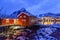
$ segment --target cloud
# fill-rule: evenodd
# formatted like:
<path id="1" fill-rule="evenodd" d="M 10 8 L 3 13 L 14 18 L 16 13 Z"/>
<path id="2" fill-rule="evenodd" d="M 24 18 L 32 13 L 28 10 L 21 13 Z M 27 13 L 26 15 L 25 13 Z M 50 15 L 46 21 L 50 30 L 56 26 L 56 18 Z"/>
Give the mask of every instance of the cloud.
<path id="1" fill-rule="evenodd" d="M 16 1 L 18 0 L 2 0 L 0 3 L 1 4 L 0 7 L 3 7 L 3 9 L 2 13 L 6 14 L 9 13 L 10 14 L 14 11 L 18 9 L 18 10 L 22 8 L 23 7 L 27 7 L 28 3 L 26 1 L 20 0 Z"/>
<path id="2" fill-rule="evenodd" d="M 56 12 L 54 13 L 60 12 L 60 0 L 1 0 L 0 3 L 0 7 L 4 7 L 3 11 L 1 12 L 3 13 L 7 13 L 5 14 L 9 13 L 10 14 L 17 10 L 18 10 L 24 7 L 24 8 L 28 9 L 26 10 L 35 15 L 43 14 L 41 13 L 52 12 Z M 39 14 L 37 14 L 37 13 L 38 13 Z"/>
<path id="3" fill-rule="evenodd" d="M 38 5 L 34 5 L 28 8 L 27 9 L 32 13 L 37 15 L 38 12 L 38 15 L 44 13 L 53 12 L 54 13 L 58 13 L 60 9 L 59 10 L 60 7 L 56 6 L 59 4 L 60 4 L 59 0 L 46 0 L 41 3 L 36 4 Z"/>
<path id="4" fill-rule="evenodd" d="M 34 5 L 27 8 L 28 11 L 36 15 L 38 15 L 36 14 L 41 12 L 41 10 L 42 6 L 46 4 L 48 1 L 49 0 L 45 0 L 40 3 L 39 1 L 39 3 Z"/>

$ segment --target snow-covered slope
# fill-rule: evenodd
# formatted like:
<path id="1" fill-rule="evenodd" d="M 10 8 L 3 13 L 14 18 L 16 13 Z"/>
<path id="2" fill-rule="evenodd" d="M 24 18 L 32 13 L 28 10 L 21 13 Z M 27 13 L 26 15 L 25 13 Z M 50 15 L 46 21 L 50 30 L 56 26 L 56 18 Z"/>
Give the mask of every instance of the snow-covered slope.
<path id="1" fill-rule="evenodd" d="M 36 33 L 33 33 L 31 37 L 33 38 L 30 40 L 34 39 L 32 40 L 58 40 L 58 39 L 50 35 L 53 33 L 58 29 L 56 28 L 49 27 L 47 28 L 42 28 L 38 29 Z"/>

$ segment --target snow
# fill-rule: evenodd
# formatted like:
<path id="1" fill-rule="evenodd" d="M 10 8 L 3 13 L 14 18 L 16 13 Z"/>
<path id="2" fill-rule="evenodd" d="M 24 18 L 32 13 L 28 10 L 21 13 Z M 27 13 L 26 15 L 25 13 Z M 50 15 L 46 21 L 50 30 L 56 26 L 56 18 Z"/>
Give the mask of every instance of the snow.
<path id="1" fill-rule="evenodd" d="M 37 31 L 35 37 L 34 35 L 35 40 L 58 40 L 54 37 L 50 36 L 50 34 L 51 34 L 57 30 L 58 29 L 49 27 L 47 28 L 41 28 L 38 30 Z"/>

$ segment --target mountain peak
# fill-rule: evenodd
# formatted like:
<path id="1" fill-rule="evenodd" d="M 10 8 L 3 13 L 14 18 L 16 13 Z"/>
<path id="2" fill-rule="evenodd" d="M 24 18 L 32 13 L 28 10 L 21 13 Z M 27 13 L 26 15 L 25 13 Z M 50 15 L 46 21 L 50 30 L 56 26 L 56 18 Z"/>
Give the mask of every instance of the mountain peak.
<path id="1" fill-rule="evenodd" d="M 22 8 L 19 10 L 25 12 L 27 10 L 24 8 Z"/>

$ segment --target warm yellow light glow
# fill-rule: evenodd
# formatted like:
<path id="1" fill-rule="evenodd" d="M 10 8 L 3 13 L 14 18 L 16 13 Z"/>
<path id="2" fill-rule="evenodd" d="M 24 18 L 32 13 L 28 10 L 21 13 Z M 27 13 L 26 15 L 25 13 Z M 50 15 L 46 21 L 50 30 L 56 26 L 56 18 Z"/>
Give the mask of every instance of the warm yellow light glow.
<path id="1" fill-rule="evenodd" d="M 14 19 L 14 25 L 16 23 L 16 19 Z"/>
<path id="2" fill-rule="evenodd" d="M 60 19 L 56 19 L 56 20 L 60 20 Z"/>
<path id="3" fill-rule="evenodd" d="M 60 24 L 60 22 L 56 22 L 56 24 Z"/>
<path id="4" fill-rule="evenodd" d="M 9 21 L 9 19 L 6 19 L 6 23 L 10 22 Z"/>
<path id="5" fill-rule="evenodd" d="M 17 29 L 21 27 L 19 26 L 17 26 L 12 29 Z"/>
<path id="6" fill-rule="evenodd" d="M 18 19 L 14 19 L 14 24 L 17 24 Z"/>
<path id="7" fill-rule="evenodd" d="M 38 23 L 40 24 L 47 25 L 54 24 L 54 19 L 51 17 L 43 17 L 39 20 L 42 20 Z M 52 22 L 52 20 L 53 20 L 53 21 Z"/>

